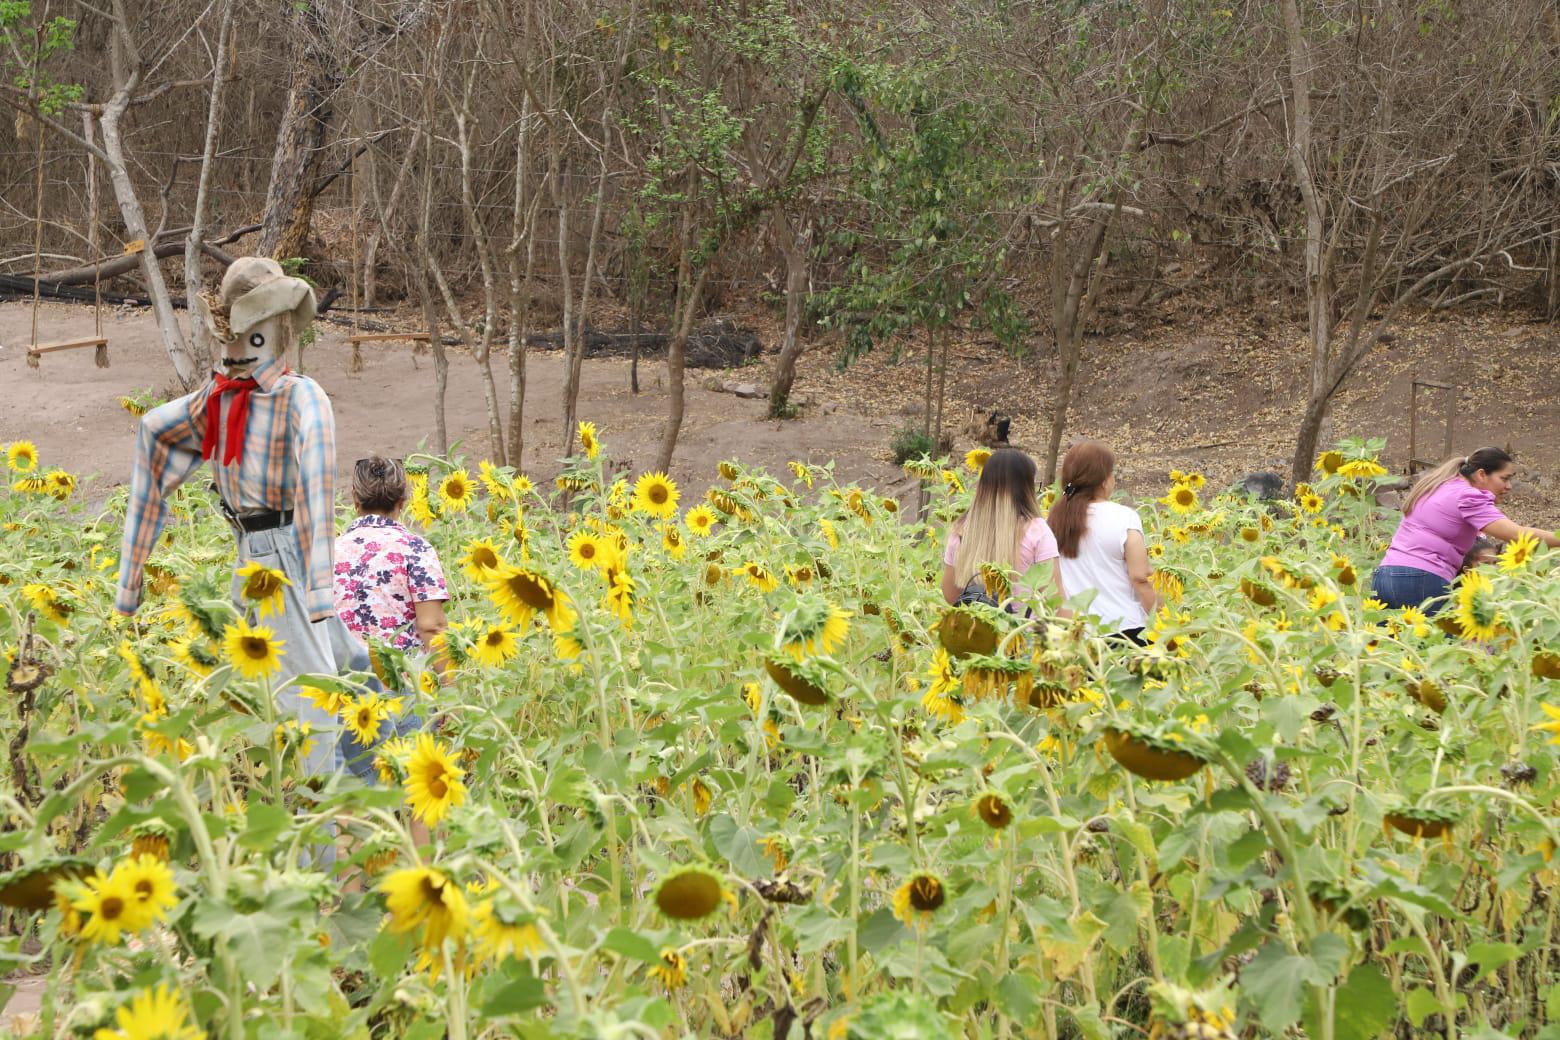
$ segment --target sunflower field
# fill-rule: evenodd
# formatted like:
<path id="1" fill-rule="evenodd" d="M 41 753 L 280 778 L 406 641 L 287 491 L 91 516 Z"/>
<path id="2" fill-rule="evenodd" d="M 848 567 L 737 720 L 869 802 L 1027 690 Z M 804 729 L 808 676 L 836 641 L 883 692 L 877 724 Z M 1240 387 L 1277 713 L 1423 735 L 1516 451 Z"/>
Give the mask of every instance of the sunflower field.
<path id="1" fill-rule="evenodd" d="M 431 724 L 379 749 L 376 783 L 302 776 L 296 762 L 319 733 L 275 713 L 271 683 L 288 651 L 267 625 L 281 598 L 264 569 L 234 576 L 233 541 L 207 489 L 185 487 L 148 570 L 146 605 L 129 620 L 111 610 L 124 492 L 89 508 L 84 490 L 27 444 L 10 445 L 0 504 L 0 642 L 7 692 L 0 714 L 0 915 L 0 1002 L 21 975 L 45 976 L 41 1015 L 16 1025 L 25 1036 L 120 1038 L 1082 1037 L 1560 1037 L 1555 740 L 1560 732 L 1560 555 L 1519 543 L 1461 584 L 1441 616 L 1386 610 L 1369 598 L 1368 579 L 1396 519 L 1373 500 L 1379 445 L 1354 441 L 1320 459 L 1315 482 L 1284 503 L 1221 494 L 1187 473 L 1142 513 L 1165 606 L 1143 650 L 1101 640 L 1075 612 L 943 606 L 937 584 L 945 525 L 967 505 L 983 457 L 908 465 L 932 492 L 928 523 L 822 466 L 794 463 L 779 477 L 725 462 L 705 498 L 694 502 L 661 473 L 609 482 L 604 434 L 591 425 L 555 485 L 459 459 L 417 458 L 407 521 L 435 543 L 451 581 L 442 678 L 425 656 L 372 647 L 382 694 L 349 677 L 304 676 L 309 696 L 360 733 L 407 705 Z"/>

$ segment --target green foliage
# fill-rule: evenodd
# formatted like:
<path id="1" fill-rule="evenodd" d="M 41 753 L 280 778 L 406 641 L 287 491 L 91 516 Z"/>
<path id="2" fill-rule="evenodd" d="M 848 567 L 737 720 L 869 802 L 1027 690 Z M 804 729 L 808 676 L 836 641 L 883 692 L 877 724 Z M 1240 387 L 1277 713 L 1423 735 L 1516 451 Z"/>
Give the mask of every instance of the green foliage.
<path id="1" fill-rule="evenodd" d="M 84 90 L 79 84 L 61 83 L 52 79 L 44 67 L 54 56 L 74 49 L 75 20 L 58 16 L 32 24 L 33 6 L 30 0 L 0 0 L 0 76 L 7 78 L 16 89 L 27 94 L 41 113 L 47 116 L 56 116 L 69 104 L 80 101 Z"/>
<path id="2" fill-rule="evenodd" d="M 930 456 L 936 451 L 936 439 L 928 434 L 918 424 L 901 428 L 894 436 L 891 442 L 890 451 L 895 465 L 901 465 L 912 460 Z"/>

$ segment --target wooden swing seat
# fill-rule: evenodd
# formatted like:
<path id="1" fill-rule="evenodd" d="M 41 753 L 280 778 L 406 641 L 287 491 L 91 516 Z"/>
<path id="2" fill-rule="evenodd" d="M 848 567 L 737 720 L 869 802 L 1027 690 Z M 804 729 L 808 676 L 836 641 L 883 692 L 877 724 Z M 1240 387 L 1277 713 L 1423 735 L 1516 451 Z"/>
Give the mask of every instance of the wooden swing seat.
<path id="1" fill-rule="evenodd" d="M 66 350 L 85 348 L 107 348 L 108 340 L 104 337 L 94 337 L 56 343 L 29 345 L 26 352 L 28 357 L 36 359 L 43 354 Z"/>
<path id="2" fill-rule="evenodd" d="M 428 342 L 430 338 L 429 333 L 425 332 L 401 332 L 362 334 L 349 336 L 348 340 L 351 345 L 356 346 L 366 343 L 391 342 L 398 341 Z"/>

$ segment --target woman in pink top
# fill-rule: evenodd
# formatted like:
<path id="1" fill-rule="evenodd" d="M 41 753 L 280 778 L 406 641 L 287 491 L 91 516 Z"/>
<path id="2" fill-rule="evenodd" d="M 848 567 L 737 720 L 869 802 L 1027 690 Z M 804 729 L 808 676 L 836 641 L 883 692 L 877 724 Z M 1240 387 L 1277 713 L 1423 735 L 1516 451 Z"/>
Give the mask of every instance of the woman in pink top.
<path id="1" fill-rule="evenodd" d="M 985 463 L 969 510 L 950 528 L 941 583 L 944 598 L 951 606 L 984 590 L 979 583 L 982 564 L 996 565 L 1013 577 L 1021 577 L 1035 564 L 1051 561 L 1048 571 L 1058 599 L 1065 598 L 1055 561 L 1058 556 L 1056 541 L 1040 510 L 1035 495 L 1036 464 L 1028 455 L 1015 449 L 1007 448 L 996 450 Z M 1015 584 L 1014 598 L 1023 599 L 1027 591 Z"/>
<path id="2" fill-rule="evenodd" d="M 1482 535 L 1509 542 L 1527 533 L 1552 548 L 1560 543 L 1554 534 L 1514 524 L 1496 506 L 1510 491 L 1515 468 L 1510 454 L 1498 448 L 1482 448 L 1465 457 L 1450 459 L 1421 477 L 1413 486 L 1404 505 L 1404 517 L 1371 581 L 1375 596 L 1391 608 L 1427 606 L 1431 611 L 1439 609 L 1471 546 Z"/>

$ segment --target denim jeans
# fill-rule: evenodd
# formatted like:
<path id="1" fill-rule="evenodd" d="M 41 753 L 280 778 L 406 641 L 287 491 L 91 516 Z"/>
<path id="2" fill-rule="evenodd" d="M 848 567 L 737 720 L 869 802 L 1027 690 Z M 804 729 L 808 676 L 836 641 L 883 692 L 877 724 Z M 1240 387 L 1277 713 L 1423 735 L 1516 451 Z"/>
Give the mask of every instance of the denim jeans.
<path id="1" fill-rule="evenodd" d="M 1372 578 L 1372 589 L 1375 596 L 1390 608 L 1418 607 L 1428 614 L 1435 614 L 1444 605 L 1450 584 L 1448 580 L 1435 573 L 1412 567 L 1390 565 L 1377 568 Z"/>

